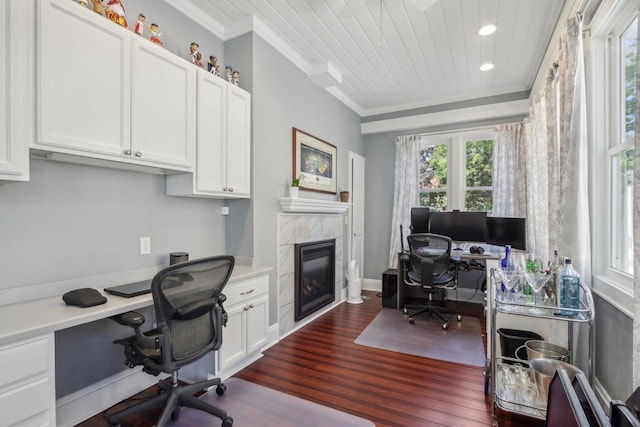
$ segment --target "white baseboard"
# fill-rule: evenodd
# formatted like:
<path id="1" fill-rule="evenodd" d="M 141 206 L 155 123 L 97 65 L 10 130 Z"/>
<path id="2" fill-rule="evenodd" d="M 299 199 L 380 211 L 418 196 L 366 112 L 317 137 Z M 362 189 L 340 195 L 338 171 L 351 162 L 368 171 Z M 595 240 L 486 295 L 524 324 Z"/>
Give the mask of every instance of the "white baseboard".
<path id="1" fill-rule="evenodd" d="M 378 279 L 371 279 L 363 278 L 362 281 L 362 289 L 372 291 L 381 292 L 382 290 L 382 280 Z"/>
<path id="2" fill-rule="evenodd" d="M 141 368 L 124 371 L 56 400 L 56 426 L 61 427 L 74 426 L 121 401 L 145 389 L 158 382 L 159 378 L 142 372 Z"/>
<path id="3" fill-rule="evenodd" d="M 596 395 L 605 412 L 609 413 L 609 406 L 612 399 L 611 397 L 600 381 L 596 378 L 594 378 L 594 386 L 593 388 Z"/>

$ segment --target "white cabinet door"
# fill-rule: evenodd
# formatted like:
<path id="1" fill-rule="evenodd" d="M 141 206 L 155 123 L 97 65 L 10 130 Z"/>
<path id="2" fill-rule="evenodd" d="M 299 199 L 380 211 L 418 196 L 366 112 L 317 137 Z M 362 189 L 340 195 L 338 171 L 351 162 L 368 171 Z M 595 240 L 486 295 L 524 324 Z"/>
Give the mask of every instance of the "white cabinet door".
<path id="1" fill-rule="evenodd" d="M 249 354 L 262 348 L 267 342 L 268 309 L 268 295 L 264 295 L 250 301 L 246 313 L 247 318 L 246 322 L 247 332 L 246 330 L 247 352 Z"/>
<path id="2" fill-rule="evenodd" d="M 225 125 L 226 117 L 226 107 L 225 102 L 228 83 L 213 74 L 199 71 L 198 76 L 198 95 L 197 142 L 196 180 L 196 193 L 223 193 L 225 188 L 227 171 L 226 164 L 226 144 L 227 130 Z"/>
<path id="3" fill-rule="evenodd" d="M 18 2 L 6 0 L 0 0 L 0 23 L 4 29 L 6 37 L 0 37 L 0 182 L 7 181 L 25 181 L 29 179 L 29 141 L 32 135 L 33 121 L 30 113 L 33 100 L 33 94 L 30 90 L 33 86 L 30 52 L 33 52 L 33 43 L 35 32 L 32 5 L 28 2 Z"/>
<path id="4" fill-rule="evenodd" d="M 250 97 L 249 93 L 229 84 L 227 95 L 227 186 L 232 194 L 236 196 L 245 195 L 250 196 L 250 151 L 251 129 L 250 106 Z"/>
<path id="5" fill-rule="evenodd" d="M 132 89 L 132 117 L 131 122 L 132 130 L 131 155 L 137 160 L 190 168 L 193 163 L 195 144 L 195 119 L 196 69 L 192 64 L 145 40 L 136 40 L 133 44 Z"/>
<path id="6" fill-rule="evenodd" d="M 171 195 L 222 198 L 250 198 L 250 147 L 251 139 L 250 94 L 203 70 L 199 70 L 197 81 L 197 114 L 196 169 L 193 175 L 180 174 L 167 177 L 167 193 Z"/>
<path id="7" fill-rule="evenodd" d="M 59 151 L 73 154 L 78 151 L 122 158 L 130 147 L 130 99 L 131 37 L 130 32 L 97 15 L 87 8 L 81 8 L 76 2 L 65 0 L 46 0 L 37 2 L 39 10 L 38 61 L 38 133 L 35 148 L 57 147 Z"/>
<path id="8" fill-rule="evenodd" d="M 219 363 L 218 370 L 223 370 L 241 360 L 247 355 L 246 338 L 246 307 L 244 303 L 240 303 L 232 306 L 226 309 L 228 317 L 227 325 L 223 330 L 223 343 L 218 353 L 219 359 Z"/>

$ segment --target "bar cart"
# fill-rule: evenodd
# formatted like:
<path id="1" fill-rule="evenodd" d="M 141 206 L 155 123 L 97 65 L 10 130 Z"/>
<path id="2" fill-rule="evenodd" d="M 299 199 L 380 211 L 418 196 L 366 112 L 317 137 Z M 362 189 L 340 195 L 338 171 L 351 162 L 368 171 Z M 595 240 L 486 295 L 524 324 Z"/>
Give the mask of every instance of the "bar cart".
<path id="1" fill-rule="evenodd" d="M 594 308 L 591 291 L 581 282 L 581 290 L 580 307 L 576 309 L 562 308 L 556 305 L 541 304 L 533 305 L 529 302 L 521 299 L 501 298 L 497 291 L 496 283 L 500 284 L 492 268 L 489 275 L 491 288 L 489 309 L 491 318 L 488 327 L 491 336 L 488 363 L 489 389 L 492 401 L 492 415 L 495 420 L 495 409 L 499 408 L 505 411 L 544 420 L 546 416 L 546 402 L 538 396 L 535 382 L 530 372 L 527 361 L 497 354 L 496 337 L 498 316 L 504 315 L 521 316 L 540 319 L 547 319 L 554 322 L 566 323 L 567 329 L 567 344 L 570 351 L 571 363 L 575 358 L 575 350 L 573 346 L 574 325 L 585 324 L 588 328 L 588 376 L 590 384 L 593 385 L 595 364 L 594 360 L 594 338 L 593 334 Z"/>

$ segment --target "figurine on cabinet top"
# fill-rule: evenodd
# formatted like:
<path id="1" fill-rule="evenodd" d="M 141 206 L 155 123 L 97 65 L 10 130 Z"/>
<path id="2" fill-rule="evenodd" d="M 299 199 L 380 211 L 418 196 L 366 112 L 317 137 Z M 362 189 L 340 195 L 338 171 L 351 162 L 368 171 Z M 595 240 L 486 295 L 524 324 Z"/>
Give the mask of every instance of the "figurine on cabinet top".
<path id="1" fill-rule="evenodd" d="M 77 0 L 77 1 L 81 6 L 86 7 L 88 6 L 88 0 Z"/>
<path id="2" fill-rule="evenodd" d="M 235 70 L 234 70 L 232 74 L 232 82 L 235 86 L 239 86 L 239 71 Z"/>
<path id="3" fill-rule="evenodd" d="M 151 41 L 155 44 L 160 46 L 164 45 L 160 38 L 162 36 L 162 32 L 159 31 L 158 26 L 156 23 L 152 23 L 149 27 L 149 31 L 151 32 L 150 42 Z"/>
<path id="4" fill-rule="evenodd" d="M 193 41 L 190 45 L 190 49 L 191 59 L 192 63 L 199 67 L 203 67 L 203 65 L 201 61 L 202 56 L 200 52 L 198 51 L 199 47 L 199 44 Z"/>
<path id="5" fill-rule="evenodd" d="M 144 29 L 146 25 L 145 20 L 146 22 L 146 18 L 144 14 L 140 13 L 138 16 L 135 26 L 134 30 L 137 34 L 142 36 L 144 32 Z"/>
<path id="6" fill-rule="evenodd" d="M 104 7 L 102 1 L 103 0 L 90 0 L 93 6 L 93 11 L 101 15 L 104 15 Z"/>
<path id="7" fill-rule="evenodd" d="M 216 56 L 211 55 L 209 58 L 208 65 L 208 71 L 213 74 L 215 75 L 219 75 L 219 65 Z"/>
<path id="8" fill-rule="evenodd" d="M 120 0 L 109 0 L 106 7 L 105 13 L 107 18 L 112 21 L 124 27 L 125 28 L 129 28 L 126 20 L 124 7 Z"/>
<path id="9" fill-rule="evenodd" d="M 228 82 L 232 82 L 232 67 L 228 65 L 227 67 L 226 65 L 226 74 L 227 80 Z"/>

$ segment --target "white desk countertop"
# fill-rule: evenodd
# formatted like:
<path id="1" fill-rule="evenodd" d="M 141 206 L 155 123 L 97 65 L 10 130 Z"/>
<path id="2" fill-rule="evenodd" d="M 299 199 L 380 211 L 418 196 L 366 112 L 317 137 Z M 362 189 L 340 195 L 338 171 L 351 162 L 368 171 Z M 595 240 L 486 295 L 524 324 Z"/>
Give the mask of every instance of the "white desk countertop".
<path id="1" fill-rule="evenodd" d="M 152 296 L 149 294 L 128 298 L 107 294 L 107 303 L 96 306 L 85 308 L 66 305 L 62 299 L 62 295 L 59 296 L 0 306 L 0 346 L 40 335 L 110 317 L 114 315 L 152 305 Z M 273 269 L 269 267 L 255 267 L 236 265 L 227 286 L 231 286 L 236 282 L 246 280 L 269 273 Z M 103 289 L 98 289 L 104 294 Z"/>

